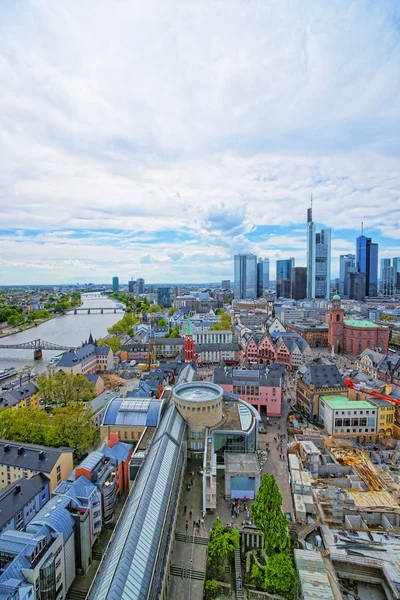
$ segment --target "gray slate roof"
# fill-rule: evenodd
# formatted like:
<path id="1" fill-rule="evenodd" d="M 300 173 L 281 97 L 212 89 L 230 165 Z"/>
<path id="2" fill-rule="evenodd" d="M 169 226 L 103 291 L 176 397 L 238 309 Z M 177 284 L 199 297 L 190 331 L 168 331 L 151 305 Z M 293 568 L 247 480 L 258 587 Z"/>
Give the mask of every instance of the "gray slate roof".
<path id="1" fill-rule="evenodd" d="M 30 501 L 34 499 L 43 486 L 49 485 L 49 479 L 40 472 L 29 479 L 23 477 L 11 483 L 0 492 L 0 529 L 2 529 L 7 522 Z M 16 486 L 20 486 L 20 492 L 16 491 Z"/>
<path id="2" fill-rule="evenodd" d="M 0 464 L 2 464 L 45 473 L 50 473 L 62 453 L 67 452 L 73 452 L 73 448 L 55 448 L 23 443 L 18 443 L 7 440 L 0 439 Z M 44 456 L 40 461 L 39 456 L 40 451 L 44 453 Z M 22 454 L 18 455 L 18 448 L 23 448 Z M 9 451 L 5 451 L 5 446 L 9 446 Z"/>
<path id="3" fill-rule="evenodd" d="M 2 403 L 4 407 L 13 406 L 22 400 L 30 397 L 31 395 L 37 393 L 38 389 L 34 383 L 30 382 L 21 386 L 9 391 L 3 396 Z"/>
<path id="4" fill-rule="evenodd" d="M 307 385 L 314 384 L 315 388 L 319 389 L 322 388 L 345 388 L 345 383 L 336 365 L 332 364 L 312 364 L 301 370 L 303 371 L 302 380 Z"/>

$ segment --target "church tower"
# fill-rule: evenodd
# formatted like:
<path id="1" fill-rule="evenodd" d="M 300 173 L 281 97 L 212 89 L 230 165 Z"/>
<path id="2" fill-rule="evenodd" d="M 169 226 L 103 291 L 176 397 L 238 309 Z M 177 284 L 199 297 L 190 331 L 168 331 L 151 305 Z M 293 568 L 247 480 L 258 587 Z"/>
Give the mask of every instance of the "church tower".
<path id="1" fill-rule="evenodd" d="M 344 309 L 341 308 L 341 301 L 340 296 L 336 294 L 332 299 L 332 306 L 329 312 L 329 317 L 328 324 L 329 328 L 328 333 L 328 342 L 329 348 L 333 348 L 336 353 L 343 351 L 344 333 Z"/>
<path id="2" fill-rule="evenodd" d="M 184 359 L 185 363 L 191 363 L 194 359 L 194 343 L 192 331 L 192 325 L 189 317 L 187 321 L 185 336 L 184 341 Z"/>

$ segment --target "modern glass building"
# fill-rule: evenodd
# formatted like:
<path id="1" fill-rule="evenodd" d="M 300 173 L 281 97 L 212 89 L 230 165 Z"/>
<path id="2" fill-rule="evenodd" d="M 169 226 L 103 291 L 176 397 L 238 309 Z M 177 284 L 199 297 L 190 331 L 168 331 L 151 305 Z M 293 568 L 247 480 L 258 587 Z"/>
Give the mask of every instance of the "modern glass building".
<path id="1" fill-rule="evenodd" d="M 315 298 L 315 255 L 316 233 L 316 228 L 314 223 L 312 219 L 312 208 L 307 209 L 307 285 L 306 294 L 307 298 Z"/>
<path id="2" fill-rule="evenodd" d="M 168 307 L 172 306 L 171 305 L 171 288 L 169 287 L 159 287 L 157 291 L 157 302 L 159 306 Z"/>
<path id="3" fill-rule="evenodd" d="M 239 254 L 234 256 L 234 296 L 235 300 L 246 299 L 255 299 L 257 296 L 257 257 L 252 254 Z"/>
<path id="4" fill-rule="evenodd" d="M 301 300 L 306 298 L 307 278 L 307 267 L 295 267 L 292 272 L 292 298 L 295 300 Z"/>
<path id="5" fill-rule="evenodd" d="M 394 287 L 394 270 L 391 264 L 391 258 L 384 258 L 380 260 L 380 291 L 383 295 L 388 296 L 392 296 Z"/>
<path id="6" fill-rule="evenodd" d="M 115 292 L 119 292 L 119 278 L 117 277 L 113 277 L 112 280 L 112 291 Z"/>
<path id="7" fill-rule="evenodd" d="M 263 259 L 259 258 L 257 265 L 257 296 L 259 297 L 263 296 L 264 292 L 269 288 L 269 259 L 267 258 Z"/>
<path id="8" fill-rule="evenodd" d="M 338 292 L 340 296 L 344 296 L 348 297 L 350 294 L 350 269 L 355 267 L 355 254 L 347 254 L 345 255 L 340 255 L 340 261 L 339 284 L 339 288 Z"/>
<path id="9" fill-rule="evenodd" d="M 291 258 L 286 260 L 276 260 L 276 295 L 278 299 L 280 297 L 285 298 L 291 298 L 292 292 L 292 274 L 295 264 L 295 258 Z"/>
<path id="10" fill-rule="evenodd" d="M 377 296 L 378 286 L 378 244 L 372 243 L 372 239 L 362 235 L 356 238 L 356 264 L 358 272 L 366 274 L 366 295 L 370 297 Z"/>
<path id="11" fill-rule="evenodd" d="M 315 258 L 315 298 L 324 298 L 329 300 L 330 296 L 331 264 L 331 229 L 322 229 L 320 233 L 316 233 Z"/>

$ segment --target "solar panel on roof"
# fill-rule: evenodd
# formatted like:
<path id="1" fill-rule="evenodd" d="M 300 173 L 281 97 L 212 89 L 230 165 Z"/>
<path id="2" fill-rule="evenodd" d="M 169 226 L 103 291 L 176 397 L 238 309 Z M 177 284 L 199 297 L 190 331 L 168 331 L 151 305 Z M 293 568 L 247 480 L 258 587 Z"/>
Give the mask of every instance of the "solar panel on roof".
<path id="1" fill-rule="evenodd" d="M 150 403 L 150 399 L 140 400 L 142 399 L 137 399 L 133 400 L 129 399 L 130 400 L 123 400 L 119 408 L 119 412 L 147 412 L 149 408 Z"/>

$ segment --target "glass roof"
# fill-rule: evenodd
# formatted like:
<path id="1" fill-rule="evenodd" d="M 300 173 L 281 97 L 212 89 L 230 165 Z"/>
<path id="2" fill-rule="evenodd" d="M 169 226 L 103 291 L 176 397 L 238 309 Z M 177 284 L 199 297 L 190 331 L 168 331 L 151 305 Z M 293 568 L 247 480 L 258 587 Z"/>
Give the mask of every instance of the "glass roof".
<path id="1" fill-rule="evenodd" d="M 239 402 L 238 406 L 240 419 L 242 430 L 247 431 L 249 428 L 252 422 L 252 415 L 249 409 L 245 406 Z"/>
<path id="2" fill-rule="evenodd" d="M 214 385 L 198 384 L 195 383 L 186 385 L 176 391 L 175 394 L 178 398 L 183 400 L 198 401 L 203 401 L 212 400 L 217 397 L 221 394 L 222 390 L 215 386 Z"/>

